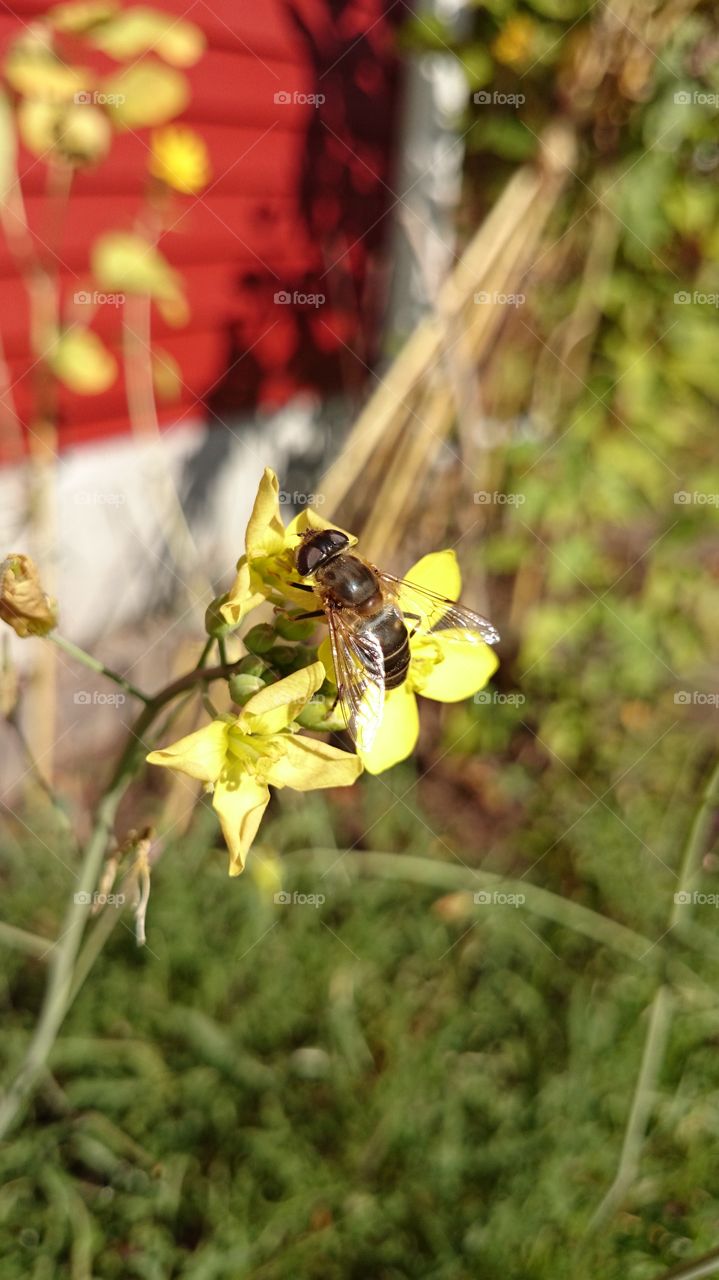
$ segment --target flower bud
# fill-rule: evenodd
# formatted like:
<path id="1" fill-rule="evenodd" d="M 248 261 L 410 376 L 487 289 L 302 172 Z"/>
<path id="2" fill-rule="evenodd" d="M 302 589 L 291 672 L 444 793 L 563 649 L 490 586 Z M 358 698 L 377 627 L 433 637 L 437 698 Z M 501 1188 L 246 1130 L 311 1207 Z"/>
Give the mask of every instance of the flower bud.
<path id="1" fill-rule="evenodd" d="M 276 641 L 276 634 L 273 627 L 266 624 L 258 624 L 252 628 L 243 638 L 243 642 L 248 651 L 256 655 L 269 653 Z"/>
<path id="2" fill-rule="evenodd" d="M 260 658 L 253 654 L 248 654 L 239 661 L 236 665 L 236 670 L 238 674 L 250 675 L 260 677 L 264 677 L 268 669 L 266 663 Z"/>
<path id="3" fill-rule="evenodd" d="M 205 616 L 205 629 L 208 635 L 214 638 L 224 637 L 234 629 L 226 620 L 221 611 L 222 606 L 226 603 L 228 596 L 226 592 L 214 599 L 207 608 Z"/>
<path id="4" fill-rule="evenodd" d="M 277 633 L 281 638 L 292 641 L 303 641 L 309 638 L 315 631 L 317 624 L 317 620 L 296 620 L 290 616 L 279 614 L 275 624 Z"/>
<path id="5" fill-rule="evenodd" d="M 31 635 L 45 636 L 57 625 L 57 606 L 42 589 L 38 572 L 34 563 L 29 557 L 19 554 L 7 556 L 0 567 L 0 618 L 11 626 L 19 637 L 25 638 Z"/>
<path id="6" fill-rule="evenodd" d="M 259 675 L 245 674 L 238 673 L 232 676 L 228 682 L 230 695 L 234 703 L 239 706 L 244 706 L 253 695 L 265 687 L 264 682 Z"/>

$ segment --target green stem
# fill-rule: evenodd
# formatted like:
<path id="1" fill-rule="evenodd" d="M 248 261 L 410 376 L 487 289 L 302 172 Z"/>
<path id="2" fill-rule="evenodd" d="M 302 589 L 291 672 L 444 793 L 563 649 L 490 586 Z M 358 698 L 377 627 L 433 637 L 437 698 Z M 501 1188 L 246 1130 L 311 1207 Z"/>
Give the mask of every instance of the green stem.
<path id="1" fill-rule="evenodd" d="M 0 1101 L 0 1140 L 5 1136 L 23 1111 L 45 1069 L 47 1060 L 71 1002 L 74 985 L 74 969 L 95 889 L 119 805 L 147 750 L 142 738 L 163 706 L 196 684 L 226 677 L 234 671 L 234 666 L 209 668 L 199 666 L 171 683 L 147 701 L 133 727 L 108 789 L 98 807 L 94 828 L 86 848 L 69 907 L 56 944 L 49 944 L 49 974 L 43 1003 L 35 1029 L 19 1072 Z"/>
<path id="2" fill-rule="evenodd" d="M 51 640 L 56 646 L 87 667 L 111 680 L 131 695 L 148 705 L 152 700 L 149 695 L 142 692 L 124 677 L 107 667 L 99 660 L 56 632 L 51 632 L 46 639 Z"/>
<path id="3" fill-rule="evenodd" d="M 639 1170 L 641 1155 L 670 1031 L 675 995 L 669 984 L 662 983 L 656 991 L 652 1001 L 640 1068 L 628 1119 L 616 1174 L 612 1183 L 590 1221 L 588 1232 L 595 1230 L 616 1208 L 635 1180 Z M 699 870 L 709 831 L 713 811 L 719 799 L 719 760 L 705 787 L 689 831 L 682 858 L 677 889 L 669 918 L 667 933 L 678 925 L 688 905 L 681 903 L 681 894 L 688 891 Z"/>
<path id="4" fill-rule="evenodd" d="M 48 954 L 53 946 L 53 941 L 4 922 L 0 922 L 0 942 L 14 949 L 23 951 L 31 955 L 41 958 Z"/>

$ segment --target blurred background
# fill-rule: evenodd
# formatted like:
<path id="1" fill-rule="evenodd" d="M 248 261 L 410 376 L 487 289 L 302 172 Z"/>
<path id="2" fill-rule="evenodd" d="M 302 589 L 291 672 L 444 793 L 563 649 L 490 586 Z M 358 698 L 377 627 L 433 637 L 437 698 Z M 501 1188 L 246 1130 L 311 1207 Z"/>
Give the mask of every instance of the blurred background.
<path id="1" fill-rule="evenodd" d="M 244 877 L 229 882 L 214 816 L 195 788 L 149 777 L 129 792 L 115 834 L 151 820 L 157 829 L 146 947 L 137 948 L 131 914 L 107 909 L 96 921 L 86 975 L 28 1113 L 0 1150 L 3 1276 L 212 1280 L 291 1277 L 657 1280 L 710 1274 L 719 1267 L 717 920 L 716 777 L 719 464 L 717 458 L 719 255 L 719 31 L 713 6 L 688 0 L 443 0 L 415 7 L 403 0 L 266 0 L 265 5 L 28 3 L 0 12 L 0 546 L 33 555 L 59 607 L 62 633 L 151 690 L 197 661 L 208 600 L 229 586 L 262 469 L 278 471 L 287 518 L 307 505 L 360 535 L 362 552 L 398 575 L 428 550 L 456 547 L 467 603 L 493 619 L 502 635 L 497 676 L 473 702 L 445 708 L 425 701 L 416 758 L 348 790 L 301 797 L 277 793 Z M 2 651 L 2 1073 L 12 1077 L 32 1030 L 89 818 L 133 717 L 131 703 L 64 653 L 11 636 Z M 198 698 L 181 711 L 184 732 L 204 721 Z M 278 906 L 277 887 L 315 898 Z"/>

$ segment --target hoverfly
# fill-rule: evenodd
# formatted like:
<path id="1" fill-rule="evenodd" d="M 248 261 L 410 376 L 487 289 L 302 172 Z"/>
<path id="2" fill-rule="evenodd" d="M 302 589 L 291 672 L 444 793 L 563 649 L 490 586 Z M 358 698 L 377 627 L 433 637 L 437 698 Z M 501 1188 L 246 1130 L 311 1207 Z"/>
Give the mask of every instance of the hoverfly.
<path id="1" fill-rule="evenodd" d="M 325 616 L 328 625 L 340 704 L 348 729 L 360 749 L 369 750 L 382 720 L 385 693 L 404 684 L 410 665 L 410 638 L 418 632 L 428 634 L 442 630 L 460 630 L 466 642 L 495 644 L 501 637 L 487 619 L 418 585 L 383 572 L 348 549 L 351 540 L 343 531 L 331 529 L 306 529 L 294 556 L 298 576 L 313 579 L 312 588 L 319 595 L 323 610 L 303 616 Z"/>

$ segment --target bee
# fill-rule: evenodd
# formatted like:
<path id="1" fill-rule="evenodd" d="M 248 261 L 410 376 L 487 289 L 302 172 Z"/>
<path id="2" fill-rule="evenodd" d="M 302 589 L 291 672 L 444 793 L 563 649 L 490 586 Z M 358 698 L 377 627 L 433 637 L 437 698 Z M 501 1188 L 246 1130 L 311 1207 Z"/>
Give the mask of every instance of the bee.
<path id="1" fill-rule="evenodd" d="M 295 553 L 295 567 L 300 578 L 313 580 L 312 585 L 296 584 L 307 590 L 314 590 L 320 598 L 322 609 L 302 617 L 325 617 L 328 626 L 338 690 L 338 698 L 349 732 L 361 750 L 370 750 L 383 716 L 385 693 L 404 684 L 410 667 L 410 640 L 416 633 L 429 634 L 443 630 L 460 630 L 466 642 L 494 644 L 501 638 L 489 620 L 414 583 L 389 575 L 348 549 L 351 540 L 342 530 L 330 529 L 307 529 Z"/>

